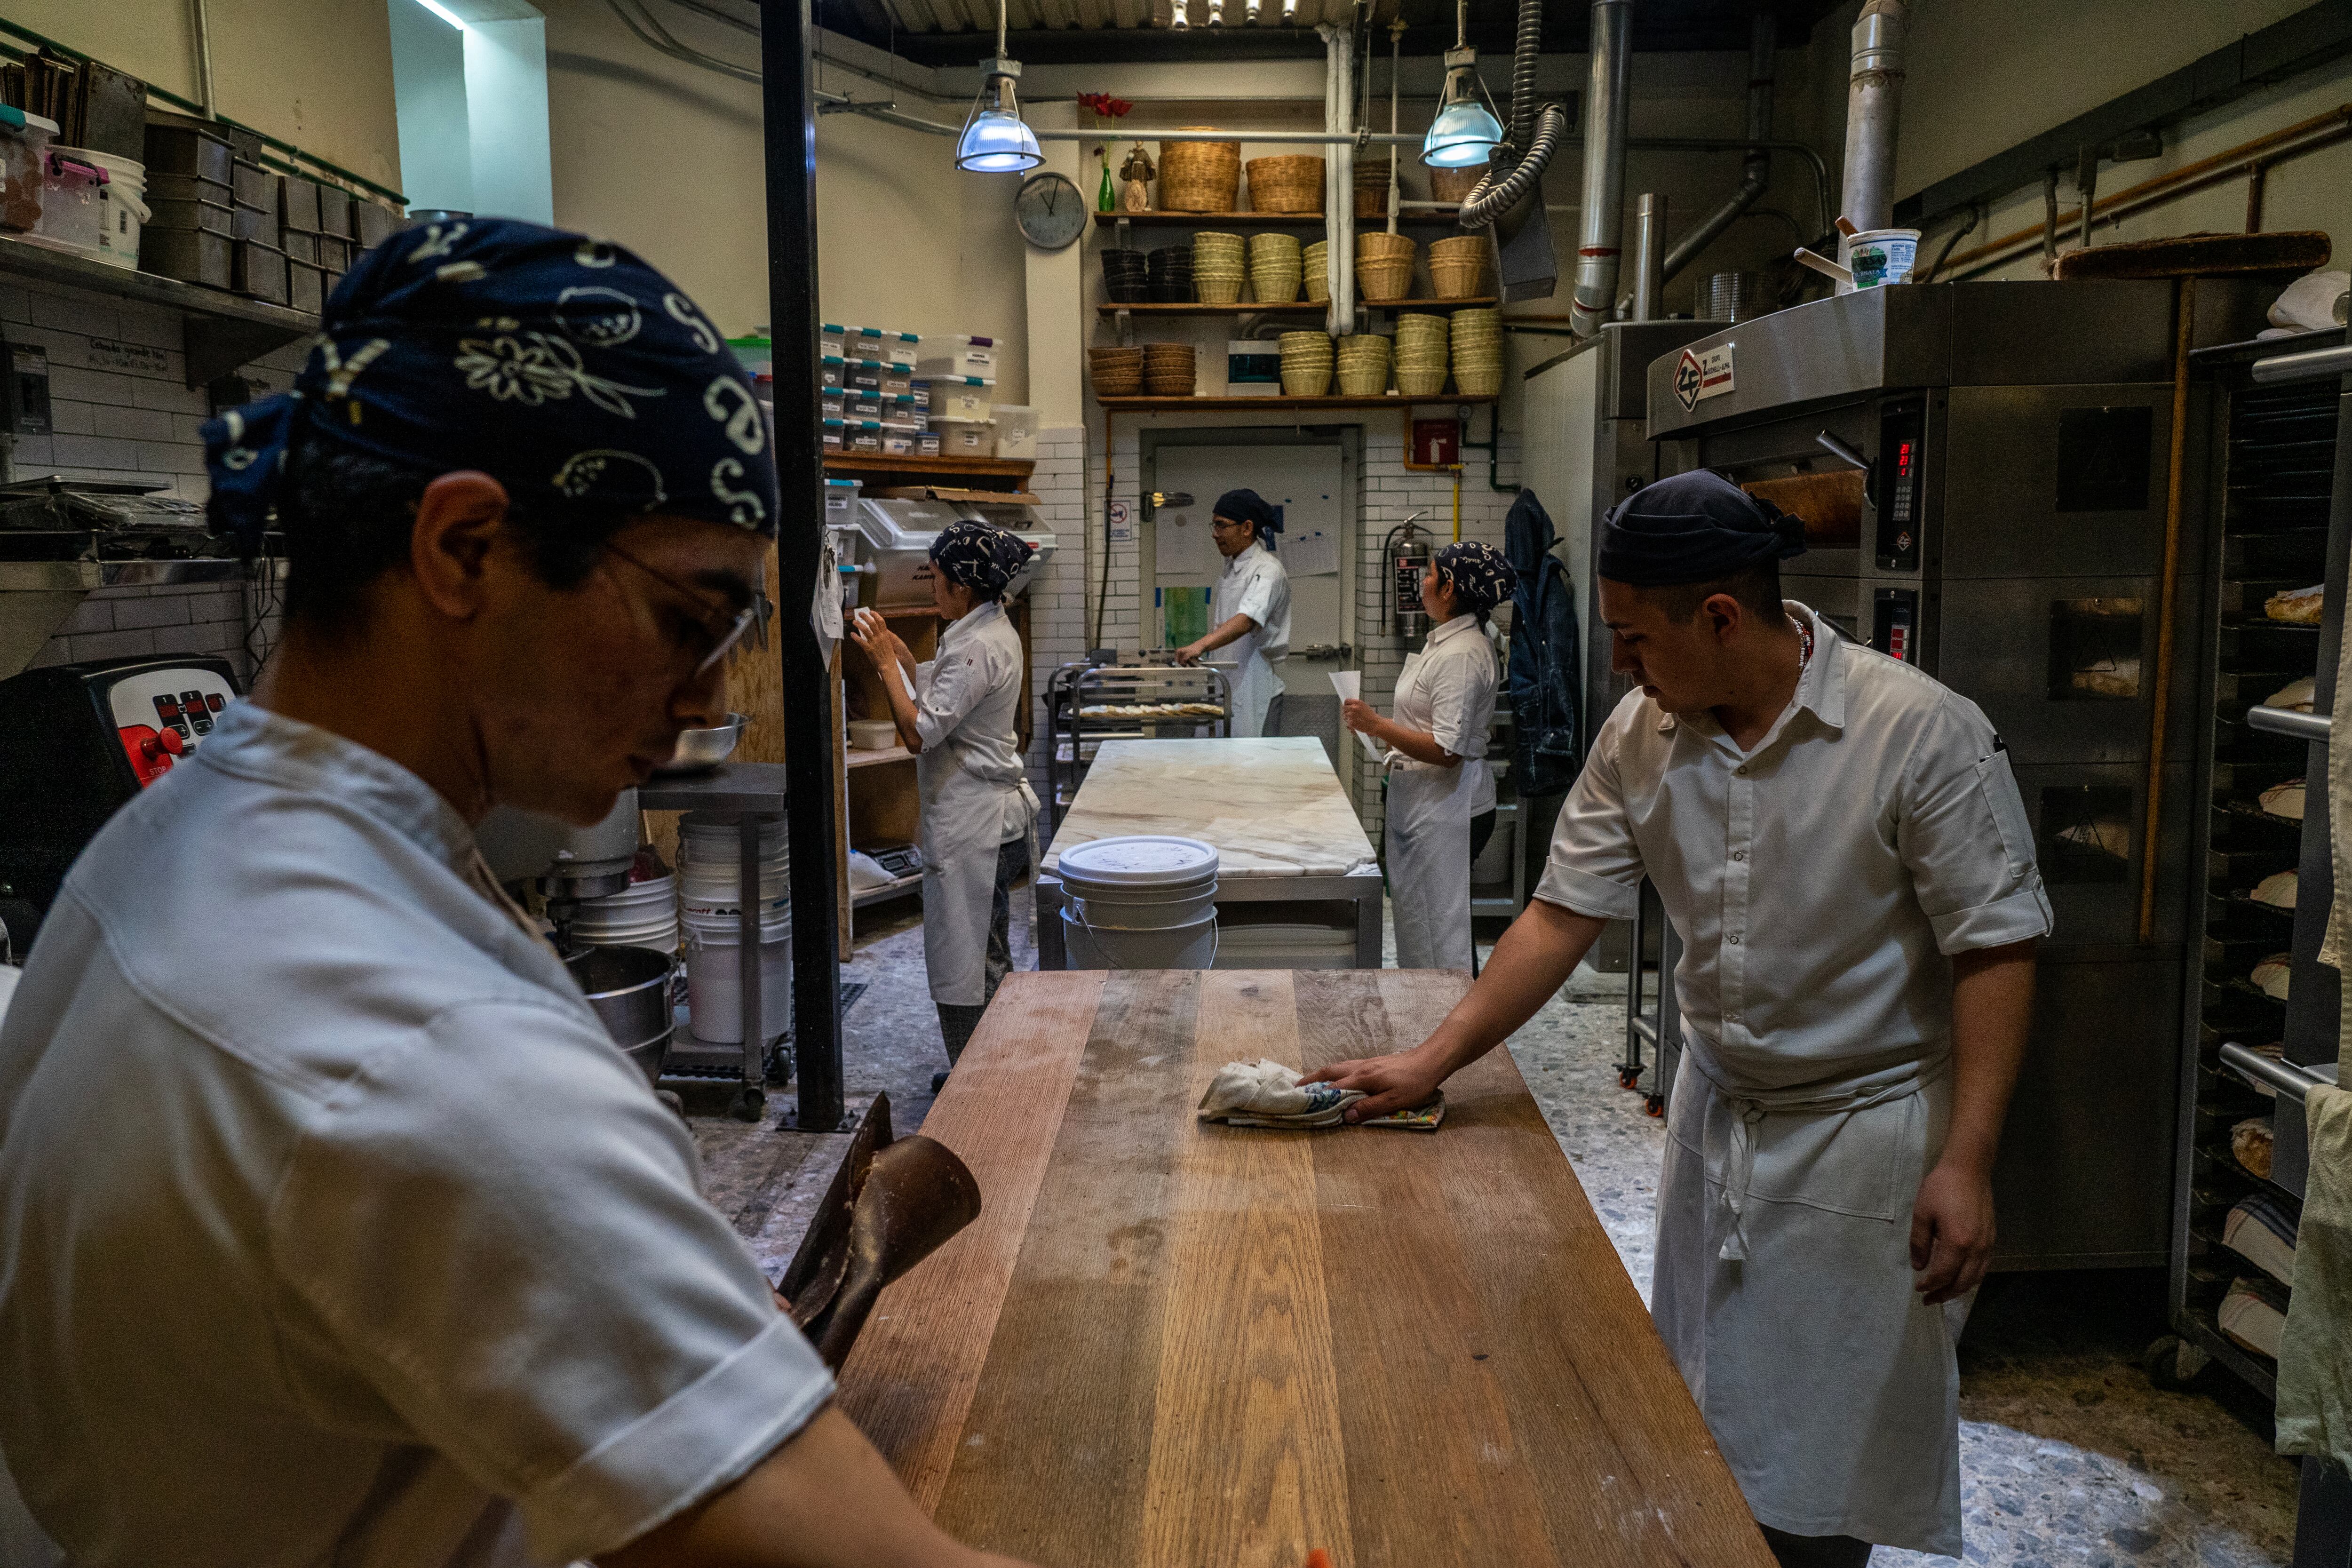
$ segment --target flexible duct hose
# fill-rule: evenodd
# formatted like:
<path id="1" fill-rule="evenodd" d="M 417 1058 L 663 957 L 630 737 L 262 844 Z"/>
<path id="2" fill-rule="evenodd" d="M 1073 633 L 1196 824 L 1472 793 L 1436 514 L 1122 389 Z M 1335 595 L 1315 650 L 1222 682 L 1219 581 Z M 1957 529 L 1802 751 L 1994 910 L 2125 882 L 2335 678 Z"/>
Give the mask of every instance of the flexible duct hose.
<path id="1" fill-rule="evenodd" d="M 1509 211 L 1531 191 L 1538 188 L 1543 172 L 1569 131 L 1564 113 L 1558 105 L 1539 102 L 1536 89 L 1542 33 L 1542 0 L 1519 0 L 1511 85 L 1509 143 L 1516 156 L 1504 174 L 1492 165 L 1461 206 L 1459 226 L 1466 230 L 1488 226 Z"/>
<path id="2" fill-rule="evenodd" d="M 1510 106 L 1510 145 L 1523 153 L 1530 147 L 1538 114 L 1536 82 L 1542 29 L 1542 0 L 1520 0 L 1515 40 Z"/>

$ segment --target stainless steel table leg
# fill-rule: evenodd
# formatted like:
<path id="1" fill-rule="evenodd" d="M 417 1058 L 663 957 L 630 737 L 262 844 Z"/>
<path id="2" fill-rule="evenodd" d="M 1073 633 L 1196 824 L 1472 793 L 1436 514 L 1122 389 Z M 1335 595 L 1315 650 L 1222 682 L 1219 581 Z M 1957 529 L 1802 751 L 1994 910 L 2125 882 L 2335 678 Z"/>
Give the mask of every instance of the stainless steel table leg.
<path id="1" fill-rule="evenodd" d="M 1033 881 L 1033 930 L 1040 971 L 1063 971 L 1069 967 L 1062 918 L 1062 885 L 1057 878 L 1040 872 Z"/>
<path id="2" fill-rule="evenodd" d="M 764 1083 L 763 955 L 761 944 L 761 929 L 760 844 L 762 818 L 748 811 L 740 816 L 739 826 L 739 970 L 741 1032 L 742 1079 L 732 1111 L 740 1120 L 756 1121 L 763 1109 Z"/>
<path id="3" fill-rule="evenodd" d="M 1356 897 L 1357 927 L 1356 968 L 1377 969 L 1382 966 L 1382 921 L 1384 881 L 1377 876 L 1366 879 L 1370 886 Z"/>

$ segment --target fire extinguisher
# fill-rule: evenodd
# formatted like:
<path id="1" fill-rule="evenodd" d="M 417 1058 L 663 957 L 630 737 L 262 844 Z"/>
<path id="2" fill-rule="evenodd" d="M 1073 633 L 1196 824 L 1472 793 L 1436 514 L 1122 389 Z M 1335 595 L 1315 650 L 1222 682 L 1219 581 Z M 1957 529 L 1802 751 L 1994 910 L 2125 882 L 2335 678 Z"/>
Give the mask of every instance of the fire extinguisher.
<path id="1" fill-rule="evenodd" d="M 1417 512 L 1389 532 L 1384 541 L 1383 554 L 1391 574 L 1391 616 L 1395 637 L 1409 641 L 1422 637 L 1428 629 L 1428 616 L 1421 598 L 1422 580 L 1433 556 L 1433 545 L 1415 524 L 1426 512 Z"/>

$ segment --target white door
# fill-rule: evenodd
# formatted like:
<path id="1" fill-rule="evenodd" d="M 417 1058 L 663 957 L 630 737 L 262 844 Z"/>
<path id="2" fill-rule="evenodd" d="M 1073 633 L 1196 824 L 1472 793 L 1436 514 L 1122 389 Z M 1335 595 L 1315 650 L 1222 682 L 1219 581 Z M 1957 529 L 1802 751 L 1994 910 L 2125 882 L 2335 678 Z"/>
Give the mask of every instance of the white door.
<path id="1" fill-rule="evenodd" d="M 1210 534 L 1211 510 L 1218 495 L 1234 489 L 1252 489 L 1283 514 L 1284 531 L 1275 539 L 1276 553 L 1289 574 L 1292 600 L 1291 655 L 1281 668 L 1286 691 L 1330 696 L 1329 672 L 1348 667 L 1339 650 L 1353 640 L 1352 603 L 1342 567 L 1354 557 L 1354 523 L 1346 513 L 1341 447 L 1328 443 L 1294 446 L 1160 446 L 1153 460 L 1152 488 L 1192 496 L 1192 505 L 1162 508 L 1144 527 L 1141 542 L 1140 620 L 1147 647 L 1178 647 L 1206 631 L 1206 600 L 1223 566 Z"/>

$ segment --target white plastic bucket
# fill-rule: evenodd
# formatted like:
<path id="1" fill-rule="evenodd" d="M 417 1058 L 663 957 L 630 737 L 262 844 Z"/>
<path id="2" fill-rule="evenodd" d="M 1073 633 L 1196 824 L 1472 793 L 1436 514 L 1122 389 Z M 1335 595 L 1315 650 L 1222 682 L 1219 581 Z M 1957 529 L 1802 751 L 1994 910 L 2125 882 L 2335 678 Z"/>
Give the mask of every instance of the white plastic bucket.
<path id="1" fill-rule="evenodd" d="M 1204 841 L 1176 837 L 1147 835 L 1105 838 L 1073 847 L 1058 855 L 1057 870 L 1065 889 L 1065 932 L 1071 967 L 1078 969 L 1206 969 L 1213 963 L 1217 943 L 1215 902 L 1219 853 Z"/>
<path id="2" fill-rule="evenodd" d="M 1189 924 L 1160 929 L 1122 929 L 1087 925 L 1076 910 L 1063 910 L 1067 966 L 1074 970 L 1205 970 L 1213 966 L 1219 942 L 1215 913 Z"/>
<path id="3" fill-rule="evenodd" d="M 1189 925 L 1213 913 L 1218 885 L 1213 879 L 1189 888 L 1157 889 L 1099 889 L 1092 885 L 1065 881 L 1065 901 L 1081 921 L 1098 929 L 1156 930 Z"/>
<path id="4" fill-rule="evenodd" d="M 742 1037 L 740 930 L 735 915 L 714 918 L 688 914 L 684 921 L 690 1033 L 696 1040 L 715 1045 L 740 1044 Z M 762 1032 L 771 1038 L 784 1033 L 789 1019 L 791 923 L 788 912 L 773 913 L 761 921 L 760 951 Z"/>
<path id="5" fill-rule="evenodd" d="M 119 155 L 87 149 L 79 155 L 108 172 L 111 177 L 102 192 L 100 233 L 98 242 L 100 258 L 120 268 L 137 268 L 142 227 L 151 215 L 144 202 L 144 163 Z"/>
<path id="6" fill-rule="evenodd" d="M 1841 243 L 1840 261 L 1854 275 L 1853 290 L 1907 282 L 1915 266 L 1920 230 L 1905 228 L 1888 228 L 1861 232 Z"/>
<path id="7" fill-rule="evenodd" d="M 739 910 L 741 897 L 740 834 L 736 823 L 712 820 L 697 814 L 680 819 L 679 898 L 689 913 Z M 780 820 L 760 825 L 759 901 L 763 905 L 778 904 L 788 897 L 789 860 L 785 824 Z"/>
<path id="8" fill-rule="evenodd" d="M 40 159 L 42 215 L 34 235 L 78 253 L 97 257 L 105 223 L 104 187 L 111 183 L 111 175 L 81 149 L 52 145 Z"/>
<path id="9" fill-rule="evenodd" d="M 673 875 L 634 884 L 620 893 L 599 899 L 583 900 L 577 906 L 569 932 L 574 941 L 586 946 L 638 946 L 676 954 L 680 944 L 677 880 Z"/>

